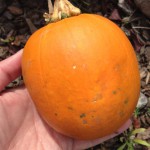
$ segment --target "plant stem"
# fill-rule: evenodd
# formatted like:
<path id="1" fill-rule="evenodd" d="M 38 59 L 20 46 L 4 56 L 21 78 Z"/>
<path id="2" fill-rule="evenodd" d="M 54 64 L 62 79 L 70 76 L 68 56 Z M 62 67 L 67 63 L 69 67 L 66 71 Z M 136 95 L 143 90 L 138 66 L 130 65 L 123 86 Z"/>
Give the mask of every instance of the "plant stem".
<path id="1" fill-rule="evenodd" d="M 54 9 L 52 3 L 52 1 L 50 0 L 48 0 L 48 4 L 49 14 L 52 14 L 54 10 L 52 9 Z"/>
<path id="2" fill-rule="evenodd" d="M 47 22 L 56 22 L 62 19 L 73 16 L 79 15 L 81 13 L 80 9 L 74 6 L 67 0 L 55 0 L 54 5 L 54 9 L 52 6 L 51 0 L 48 0 L 49 14 L 45 13 L 44 15 L 46 23 Z M 50 11 L 54 10 L 53 11 L 53 12 Z"/>

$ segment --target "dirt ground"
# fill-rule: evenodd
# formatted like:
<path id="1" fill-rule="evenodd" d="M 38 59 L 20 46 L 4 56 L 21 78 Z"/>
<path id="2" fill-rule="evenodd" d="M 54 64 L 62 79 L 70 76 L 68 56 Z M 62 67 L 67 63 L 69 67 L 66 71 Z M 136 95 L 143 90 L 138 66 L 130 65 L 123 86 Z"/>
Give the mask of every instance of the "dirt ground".
<path id="1" fill-rule="evenodd" d="M 144 142 L 138 142 L 136 143 L 133 139 L 137 138 L 143 141 L 150 142 L 150 1 L 148 0 L 101 0 L 103 1 L 95 0 L 70 0 L 74 5 L 80 8 L 82 12 L 98 14 L 108 18 L 117 24 L 125 33 L 131 42 L 135 50 L 138 59 L 141 78 L 141 93 L 140 100 L 141 104 L 135 111 L 132 118 L 133 122 L 130 129 L 118 136 L 103 143 L 89 149 L 90 150 L 116 150 L 120 147 L 121 148 L 117 150 L 126 150 L 132 145 L 133 150 L 146 150 L 150 149 Z M 18 51 L 23 48 L 31 34 L 41 27 L 45 25 L 45 21 L 43 17 L 43 13 L 48 12 L 47 1 L 48 0 L 0 0 L 0 61 L 5 59 Z M 23 83 L 22 76 L 17 79 L 10 84 L 5 88 L 13 88 L 22 84 Z M 133 131 L 140 128 L 146 129 L 142 133 L 130 134 Z M 128 143 L 127 145 L 123 147 L 124 143 Z"/>

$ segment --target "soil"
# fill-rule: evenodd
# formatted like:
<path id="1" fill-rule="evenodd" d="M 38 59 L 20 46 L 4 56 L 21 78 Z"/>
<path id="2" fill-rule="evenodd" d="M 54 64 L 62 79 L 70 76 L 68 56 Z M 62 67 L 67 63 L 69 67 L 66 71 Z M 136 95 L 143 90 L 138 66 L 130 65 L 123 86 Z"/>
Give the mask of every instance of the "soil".
<path id="1" fill-rule="evenodd" d="M 82 12 L 89 13 L 93 13 L 101 15 L 108 18 L 117 24 L 125 33 L 131 42 L 134 48 L 139 62 L 139 66 L 141 78 L 141 94 L 145 97 L 140 97 L 141 105 L 136 109 L 132 119 L 133 123 L 129 129 L 124 133 L 103 143 L 96 146 L 88 149 L 89 150 L 115 150 L 126 142 L 128 138 L 130 132 L 136 129 L 141 128 L 145 128 L 146 131 L 142 133 L 138 133 L 133 136 L 137 138 L 149 142 L 150 142 L 150 8 L 150 1 L 146 0 L 105 0 L 101 1 L 97 0 L 70 0 L 74 5 L 80 8 Z M 48 13 L 47 0 L 9 0 L 0 0 L 0 61 L 5 59 L 18 51 L 23 48 L 31 34 L 46 24 L 43 15 L 46 11 Z M 21 76 L 14 81 L 5 88 L 13 88 L 22 84 L 23 81 Z M 148 150 L 148 146 L 143 146 L 140 144 L 134 144 L 132 149 L 139 150 Z M 143 104 L 144 100 L 147 102 Z M 126 150 L 127 147 L 123 148 Z"/>

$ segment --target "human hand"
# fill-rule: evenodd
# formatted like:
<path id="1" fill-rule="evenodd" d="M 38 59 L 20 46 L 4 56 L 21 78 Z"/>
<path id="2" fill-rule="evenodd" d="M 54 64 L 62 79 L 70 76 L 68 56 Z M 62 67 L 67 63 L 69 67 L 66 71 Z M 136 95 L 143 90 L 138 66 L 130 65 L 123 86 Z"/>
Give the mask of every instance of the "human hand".
<path id="1" fill-rule="evenodd" d="M 114 137 L 121 133 L 129 127 L 131 121 L 128 121 L 115 133 L 106 137 L 94 140 L 89 141 L 85 141 L 77 140 L 71 138 L 60 134 L 47 125 L 41 118 L 37 112 L 25 86 L 24 86 L 13 89 L 4 91 L 0 93 L 0 149 L 3 150 L 52 150 L 79 150 L 88 148 Z M 22 50 L 16 54 L 5 60 L 0 62 L 0 91 L 2 91 L 6 85 L 12 81 L 16 78 L 21 75 L 21 62 Z"/>

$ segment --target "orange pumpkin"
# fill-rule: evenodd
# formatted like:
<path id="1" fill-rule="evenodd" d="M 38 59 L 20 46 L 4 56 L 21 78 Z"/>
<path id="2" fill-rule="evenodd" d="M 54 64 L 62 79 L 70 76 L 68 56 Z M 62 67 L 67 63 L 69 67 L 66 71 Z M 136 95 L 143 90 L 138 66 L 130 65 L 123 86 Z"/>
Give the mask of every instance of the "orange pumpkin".
<path id="1" fill-rule="evenodd" d="M 35 104 L 37 109 L 46 122 L 57 131 L 65 135 L 78 139 L 93 139 L 105 136 L 114 132 L 128 120 L 133 112 L 138 100 L 140 88 L 140 80 L 137 60 L 133 48 L 125 35 L 119 27 L 109 20 L 103 17 L 97 15 L 87 14 L 82 14 L 78 16 L 67 18 L 58 22 L 49 24 L 46 26 L 40 29 L 31 36 L 24 49 L 22 64 L 23 75 L 26 86 Z"/>

